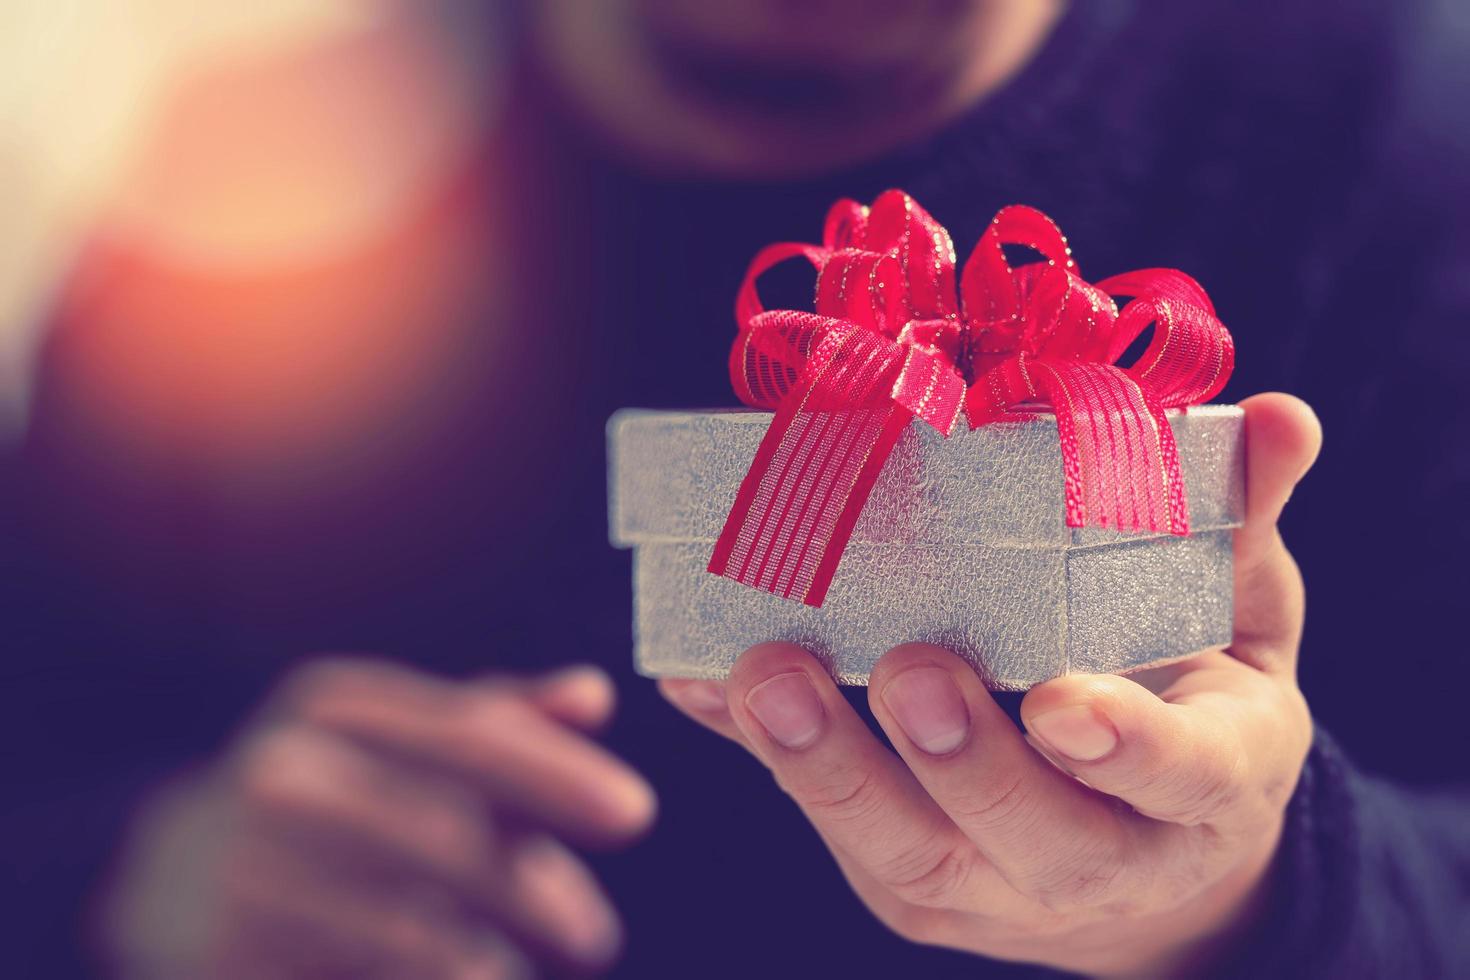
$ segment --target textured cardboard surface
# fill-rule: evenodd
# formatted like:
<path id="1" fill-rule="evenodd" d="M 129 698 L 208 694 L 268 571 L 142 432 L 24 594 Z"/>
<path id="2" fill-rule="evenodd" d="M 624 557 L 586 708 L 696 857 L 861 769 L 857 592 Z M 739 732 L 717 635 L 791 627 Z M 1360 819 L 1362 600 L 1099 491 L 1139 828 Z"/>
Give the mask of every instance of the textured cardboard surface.
<path id="1" fill-rule="evenodd" d="M 970 659 L 993 689 L 1021 689 L 1066 672 L 1116 672 L 1183 656 L 1230 640 L 1232 608 L 1231 535 L 1243 515 L 1243 415 L 1233 406 L 1208 406 L 1170 415 L 1182 460 L 1194 532 L 1187 538 L 1065 527 L 1055 421 L 1051 416 L 960 431 L 947 440 L 916 424 L 901 439 L 860 518 L 824 605 L 816 610 L 705 572 L 712 545 L 771 416 L 761 412 L 619 412 L 609 423 L 611 532 L 614 544 L 635 548 L 635 655 L 640 672 L 653 676 L 722 677 L 739 653 L 757 642 L 778 639 L 797 641 L 821 656 L 841 683 L 862 684 L 879 656 L 895 644 L 919 640 L 943 644 Z"/>

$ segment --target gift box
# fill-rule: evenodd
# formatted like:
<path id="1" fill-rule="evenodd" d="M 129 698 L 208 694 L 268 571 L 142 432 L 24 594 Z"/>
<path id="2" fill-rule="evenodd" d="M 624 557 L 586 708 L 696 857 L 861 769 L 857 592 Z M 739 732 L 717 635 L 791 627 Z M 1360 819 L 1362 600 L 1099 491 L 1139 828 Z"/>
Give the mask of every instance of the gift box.
<path id="1" fill-rule="evenodd" d="M 1179 270 L 1152 267 L 1091 282 L 1083 278 L 1065 236 L 1047 215 L 1019 204 L 1000 209 L 961 268 L 949 233 L 908 195 L 893 189 L 866 206 L 840 200 L 828 214 L 821 243 L 779 242 L 757 252 L 737 293 L 729 373 L 738 398 L 757 412 L 623 412 L 610 422 L 613 543 L 635 548 L 636 661 L 645 674 L 719 678 L 746 647 L 767 640 L 794 640 L 825 660 L 838 681 L 862 684 L 883 652 L 908 640 L 938 643 L 968 658 L 993 689 L 1020 689 L 1068 672 L 1123 672 L 1229 642 L 1232 623 L 1232 530 L 1242 518 L 1242 413 L 1228 406 L 1208 406 L 1234 369 L 1234 344 L 1201 284 Z M 774 264 L 803 259 L 817 270 L 813 310 L 765 309 L 756 282 Z M 1012 264 L 1026 250 L 1038 260 Z M 1141 347 L 1130 367 L 1118 362 Z"/>
<path id="2" fill-rule="evenodd" d="M 1188 536 L 1066 526 L 1056 419 L 1049 414 L 957 432 L 946 440 L 930 428 L 912 424 L 899 438 L 858 519 L 822 606 L 789 601 L 706 572 L 710 553 L 771 418 L 770 413 L 740 410 L 699 412 L 623 410 L 609 422 L 611 540 L 633 550 L 636 665 L 647 676 L 722 678 L 742 651 L 762 641 L 797 642 L 823 660 L 839 683 L 864 684 L 878 657 L 901 642 L 934 642 L 967 658 L 992 689 L 1019 690 L 1068 672 L 1120 672 L 1173 659 L 1229 642 L 1232 628 L 1232 531 L 1243 518 L 1243 415 L 1237 407 L 1212 405 L 1168 412 L 1189 494 L 1191 532 Z"/>

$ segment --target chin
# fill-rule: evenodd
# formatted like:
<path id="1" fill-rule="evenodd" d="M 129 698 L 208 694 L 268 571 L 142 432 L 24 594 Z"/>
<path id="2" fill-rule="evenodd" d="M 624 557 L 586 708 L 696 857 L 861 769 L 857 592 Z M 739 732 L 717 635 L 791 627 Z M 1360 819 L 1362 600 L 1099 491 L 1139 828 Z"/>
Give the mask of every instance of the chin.
<path id="1" fill-rule="evenodd" d="M 676 46 L 729 63 L 742 62 L 749 68 L 794 69 L 819 65 L 828 72 L 855 73 L 923 63 L 952 44 L 961 27 L 1003 0 L 913 0 L 899 4 L 888 0 L 754 0 L 744 3 L 713 3 L 708 0 L 621 0 L 642 34 L 661 45 Z"/>

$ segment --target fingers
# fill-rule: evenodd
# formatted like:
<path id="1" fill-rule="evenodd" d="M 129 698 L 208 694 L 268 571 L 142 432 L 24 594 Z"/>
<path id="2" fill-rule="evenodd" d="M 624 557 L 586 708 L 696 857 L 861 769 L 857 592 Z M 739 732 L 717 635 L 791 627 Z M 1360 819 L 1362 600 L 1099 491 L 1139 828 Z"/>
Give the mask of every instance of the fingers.
<path id="1" fill-rule="evenodd" d="M 767 766 L 833 850 L 900 897 L 918 904 L 939 904 L 959 892 L 979 889 L 990 874 L 979 854 L 927 795 L 904 765 L 873 736 L 814 657 L 792 644 L 774 643 L 751 648 L 737 661 L 726 684 L 730 714 L 747 745 Z"/>
<path id="2" fill-rule="evenodd" d="M 525 685 L 526 693 L 533 704 L 557 720 L 587 731 L 600 730 L 610 719 L 616 704 L 616 693 L 611 680 L 602 669 L 588 665 L 575 665 L 533 680 Z"/>
<path id="3" fill-rule="evenodd" d="M 513 841 L 507 856 L 507 881 L 497 905 L 502 915 L 509 916 L 521 934 L 564 960 L 584 968 L 606 966 L 615 959 L 622 944 L 622 927 L 614 908 L 587 866 L 563 845 L 547 835 L 535 834 Z"/>
<path id="4" fill-rule="evenodd" d="M 450 883 L 460 883 L 489 867 L 496 847 L 488 810 L 483 803 L 451 782 L 405 767 L 388 764 L 363 748 L 311 727 L 298 725 L 268 731 L 241 749 L 238 765 L 238 780 L 246 815 L 274 827 L 302 828 L 313 836 L 351 840 L 358 850 L 390 856 L 393 864 Z"/>
<path id="5" fill-rule="evenodd" d="M 159 975 L 292 975 L 530 977 L 543 962 L 580 972 L 608 966 L 622 939 L 617 916 L 586 866 L 546 830 L 604 840 L 638 831 L 652 815 L 652 793 L 637 775 L 571 728 L 600 725 L 612 709 L 612 685 L 597 670 L 575 669 L 525 681 L 448 682 L 384 663 L 337 660 L 317 664 L 293 675 L 222 764 L 161 797 L 130 848 L 111 923 L 120 949 L 158 966 Z"/>
<path id="6" fill-rule="evenodd" d="M 300 719 L 466 777 L 505 806 L 513 807 L 558 831 L 591 843 L 623 840 L 642 832 L 652 820 L 655 804 L 652 788 L 628 766 L 580 735 L 560 725 L 516 692 L 483 685 L 453 685 L 385 665 L 332 664 L 318 668 L 295 699 Z"/>
<path id="7" fill-rule="evenodd" d="M 602 966 L 616 954 L 620 928 L 608 902 L 579 860 L 548 838 L 520 836 L 497 840 L 484 802 L 451 782 L 380 758 L 354 744 L 304 726 L 268 732 L 243 751 L 239 767 L 243 809 L 251 824 L 241 831 L 260 833 L 296 849 L 302 862 L 350 868 L 353 876 L 369 875 L 401 885 L 430 883 L 490 917 L 522 942 L 581 966 Z"/>
<path id="8" fill-rule="evenodd" d="M 1245 411 L 1247 466 L 1247 504 L 1244 524 L 1235 534 L 1235 637 L 1231 647 L 1232 655 L 1255 667 L 1275 673 L 1293 671 L 1304 615 L 1304 593 L 1299 573 L 1277 530 L 1276 523 L 1296 484 L 1313 464 L 1321 445 L 1321 427 L 1310 407 L 1296 398 L 1281 394 L 1262 394 L 1241 402 Z"/>
<path id="9" fill-rule="evenodd" d="M 527 958 L 492 927 L 472 924 L 457 913 L 453 903 L 432 889 L 393 891 L 332 877 L 321 866 L 300 861 L 297 855 L 270 840 L 253 840 L 239 847 L 226 870 L 221 911 L 231 925 L 214 941 L 222 945 L 208 953 L 208 961 L 226 975 L 469 977 L 505 980 L 533 977 L 535 972 Z"/>
<path id="10" fill-rule="evenodd" d="M 441 710 L 466 688 L 490 694 L 516 694 L 559 722 L 587 731 L 599 730 L 610 718 L 616 705 L 616 690 L 606 672 L 593 665 L 582 664 L 567 666 L 536 677 L 523 678 L 497 676 L 476 681 L 459 682 L 442 679 L 384 660 L 335 657 L 319 659 L 297 672 L 274 714 L 289 713 L 324 691 L 342 691 L 356 687 L 365 694 L 382 693 L 430 712 Z"/>
<path id="11" fill-rule="evenodd" d="M 1054 895 L 1104 884 L 1113 869 L 1126 864 L 1128 842 L 1110 805 L 1057 771 L 1031 749 L 967 663 L 948 651 L 922 643 L 897 648 L 884 656 L 870 676 L 869 700 L 875 715 L 926 792 L 1014 887 L 1034 894 Z"/>
<path id="12" fill-rule="evenodd" d="M 1263 816 L 1279 809 L 1290 793 L 1311 731 L 1299 698 L 1291 702 L 1284 687 L 1220 653 L 1206 656 L 1161 697 L 1126 678 L 1108 675 L 1062 677 L 1033 688 L 1022 702 L 1022 718 L 1033 739 L 1061 766 L 1098 791 L 1120 798 L 1146 817 L 1181 825 L 1258 826 Z"/>

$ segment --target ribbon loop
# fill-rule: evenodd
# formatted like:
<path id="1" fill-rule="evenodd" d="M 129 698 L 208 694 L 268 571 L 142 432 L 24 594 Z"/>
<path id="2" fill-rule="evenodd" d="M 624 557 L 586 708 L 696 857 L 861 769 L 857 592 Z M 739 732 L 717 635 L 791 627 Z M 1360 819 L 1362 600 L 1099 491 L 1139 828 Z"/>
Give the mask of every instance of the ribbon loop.
<path id="1" fill-rule="evenodd" d="M 893 256 L 864 250 L 848 248 L 832 252 L 819 272 L 815 304 L 816 311 L 825 315 L 850 319 L 867 329 L 892 337 L 911 316 L 900 263 Z"/>
<path id="2" fill-rule="evenodd" d="M 979 239 L 956 284 L 956 256 L 949 233 L 908 195 L 892 189 L 867 206 L 843 199 L 828 212 L 821 246 L 788 242 L 766 247 L 753 259 L 736 297 L 738 333 L 729 364 L 736 390 L 744 402 L 776 412 L 733 505 L 710 562 L 711 571 L 778 595 L 820 606 L 866 498 L 901 432 L 916 418 L 948 436 L 964 408 L 971 428 L 1024 417 L 1025 407 L 1050 406 L 1058 422 L 1067 524 L 1186 535 L 1188 515 L 1179 459 L 1164 409 L 1201 403 L 1221 391 L 1234 366 L 1234 345 L 1202 286 L 1178 270 L 1144 269 L 1091 284 L 1081 277 L 1064 235 L 1044 213 L 1019 205 L 1002 209 Z M 814 312 L 766 311 L 755 289 L 756 278 L 776 264 L 801 256 L 818 270 Z M 1155 330 L 1143 357 L 1126 369 L 1115 363 L 1150 325 Z M 1026 246 L 1042 260 L 1011 267 L 1005 246 Z M 1120 313 L 1115 296 L 1134 297 Z"/>
<path id="3" fill-rule="evenodd" d="M 1113 364 L 1152 322 L 1156 332 L 1142 356 L 1129 371 L 1152 388 L 1166 407 L 1178 407 L 1206 402 L 1220 392 L 1233 370 L 1235 353 L 1232 336 L 1215 314 L 1215 308 L 1203 288 L 1190 276 L 1173 269 L 1147 269 L 1106 279 L 1098 285 L 1113 295 L 1135 296 L 1118 317 L 1117 331 L 1106 357 Z"/>
<path id="4" fill-rule="evenodd" d="M 961 298 L 974 350 L 990 353 L 1014 349 L 1021 332 L 1025 301 L 1024 287 L 1030 284 L 1036 270 L 1019 280 L 1005 255 L 1004 245 L 1025 246 L 1041 254 L 1049 266 L 1057 266 L 1069 274 L 1077 271 L 1064 235 L 1050 218 L 1035 209 L 1020 205 L 1011 205 L 998 212 L 980 238 L 965 265 L 961 279 Z"/>

